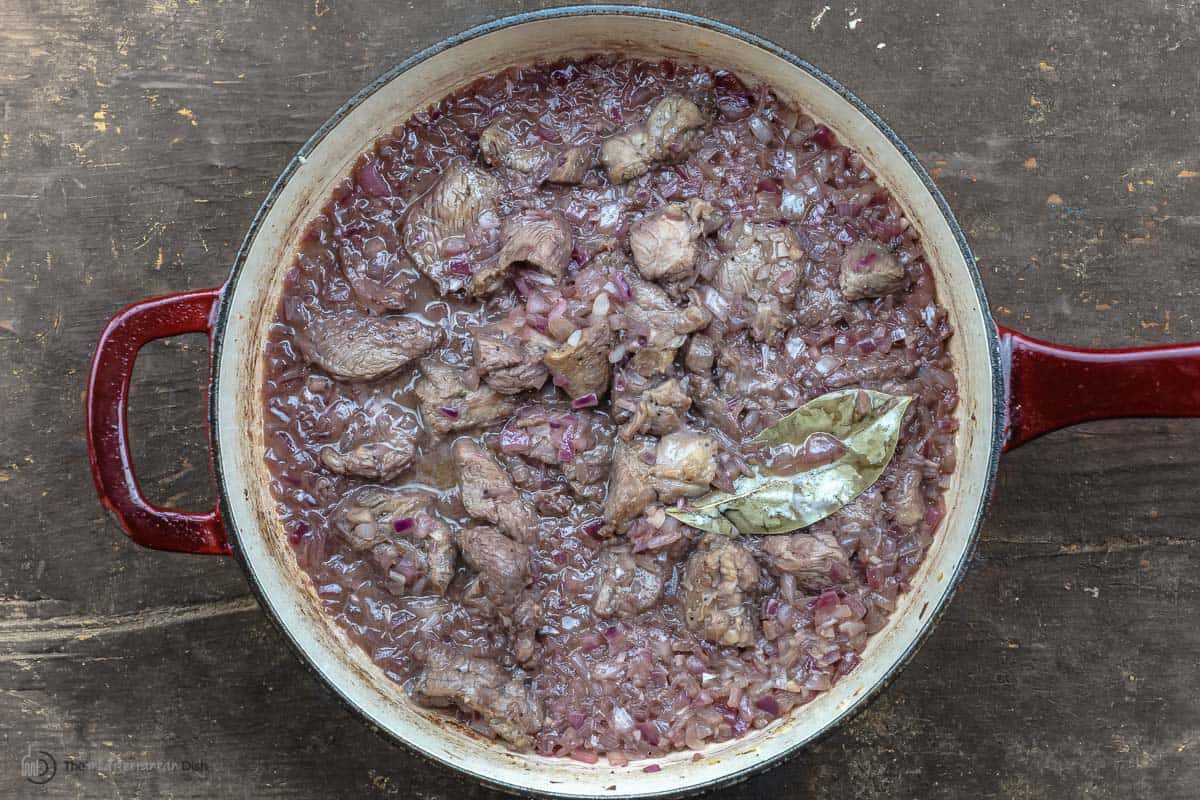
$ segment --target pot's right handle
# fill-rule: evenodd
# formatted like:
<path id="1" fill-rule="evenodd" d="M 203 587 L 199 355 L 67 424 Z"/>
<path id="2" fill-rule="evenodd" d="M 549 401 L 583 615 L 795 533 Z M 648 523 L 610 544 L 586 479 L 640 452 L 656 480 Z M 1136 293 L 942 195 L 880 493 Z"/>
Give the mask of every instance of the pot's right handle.
<path id="1" fill-rule="evenodd" d="M 152 340 L 189 333 L 211 333 L 211 314 L 221 290 L 217 288 L 157 298 L 136 303 L 118 312 L 109 322 L 101 336 L 91 365 L 86 400 L 88 448 L 92 474 L 102 504 L 115 513 L 125 531 L 135 542 L 151 548 L 203 554 L 228 554 L 232 552 L 218 511 L 194 513 L 156 507 L 142 495 L 133 470 L 126 416 L 133 364 L 141 347 Z"/>
<path id="2" fill-rule="evenodd" d="M 1190 344 L 1108 350 L 1088 350 L 1052 344 L 1000 327 L 1000 341 L 1007 388 L 1007 421 L 1004 446 L 1007 451 L 1052 430 L 1089 420 L 1123 417 L 1177 417 L 1200 416 L 1200 344 Z"/>

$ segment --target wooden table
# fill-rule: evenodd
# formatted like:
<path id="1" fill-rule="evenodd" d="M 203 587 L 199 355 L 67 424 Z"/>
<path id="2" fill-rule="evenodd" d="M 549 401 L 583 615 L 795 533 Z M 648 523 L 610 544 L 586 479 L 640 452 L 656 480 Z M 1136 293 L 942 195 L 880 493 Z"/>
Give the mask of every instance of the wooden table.
<path id="1" fill-rule="evenodd" d="M 398 60 L 454 31 L 539 4 L 456 0 L 447 4 L 339 2 L 6 0 L 0 14 L 0 467 L 0 795 L 23 797 L 325 797 L 482 798 L 493 794 L 385 743 L 318 684 L 259 610 L 233 560 L 154 553 L 131 544 L 95 501 L 82 438 L 82 397 L 88 357 L 103 322 L 129 300 L 220 283 L 256 206 L 297 146 L 354 90 Z M 1122 421 L 1092 424 L 1049 436 L 1006 457 L 977 556 L 945 619 L 911 666 L 870 710 L 817 747 L 726 794 L 738 798 L 1195 798 L 1200 777 L 1200 491 L 1200 422 Z M 1084 346 L 1200 340 L 1200 34 L 1200 5 L 1192 1 L 1114 4 L 919 0 L 902 9 L 867 0 L 846 4 L 707 0 L 676 5 L 765 35 L 829 70 L 886 117 L 932 170 L 969 233 L 999 321 L 1030 333 Z M 190 336 L 150 347 L 138 363 L 132 416 L 140 477 L 155 499 L 197 510 L 210 504 L 202 425 L 205 342 Z M 20 760 L 31 748 L 55 755 L 59 774 L 43 787 L 21 779 Z"/>

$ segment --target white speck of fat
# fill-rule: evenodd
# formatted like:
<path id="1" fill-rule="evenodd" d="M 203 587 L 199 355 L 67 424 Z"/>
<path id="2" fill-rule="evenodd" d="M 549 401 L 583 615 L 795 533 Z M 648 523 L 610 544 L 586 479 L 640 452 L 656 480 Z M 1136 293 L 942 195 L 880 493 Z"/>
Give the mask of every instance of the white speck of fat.
<path id="1" fill-rule="evenodd" d="M 1083 587 L 1083 591 L 1088 594 L 1092 596 L 1094 599 L 1098 599 L 1100 592 L 1099 587 Z"/>
<path id="2" fill-rule="evenodd" d="M 879 42 L 876 46 L 877 49 L 883 49 L 887 46 L 885 42 Z"/>
<path id="3" fill-rule="evenodd" d="M 858 24 L 862 22 L 862 18 L 856 18 L 858 17 L 848 20 L 847 26 L 850 30 L 854 30 L 857 28 Z"/>

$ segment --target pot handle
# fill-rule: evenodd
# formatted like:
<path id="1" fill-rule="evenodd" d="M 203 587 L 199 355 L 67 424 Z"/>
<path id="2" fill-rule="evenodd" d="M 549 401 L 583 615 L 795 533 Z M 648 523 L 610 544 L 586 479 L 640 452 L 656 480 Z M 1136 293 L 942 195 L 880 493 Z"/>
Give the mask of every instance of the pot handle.
<path id="1" fill-rule="evenodd" d="M 1052 344 L 1000 327 L 1001 354 L 1007 389 L 1007 418 L 1004 449 L 1012 449 L 1045 433 L 1080 422 L 1106 418 L 1131 417 L 1179 417 L 1200 416 L 1200 343 L 1106 350 L 1082 349 Z"/>
<path id="2" fill-rule="evenodd" d="M 101 335 L 91 366 L 86 399 L 88 453 L 93 477 L 102 505 L 114 512 L 128 536 L 140 545 L 156 549 L 205 554 L 231 554 L 231 548 L 217 509 L 197 514 L 154 506 L 142 495 L 133 470 L 126 416 L 132 370 L 138 351 L 149 341 L 189 333 L 207 333 L 211 337 L 211 314 L 222 289 L 215 288 L 156 298 L 132 304 L 114 315 Z"/>

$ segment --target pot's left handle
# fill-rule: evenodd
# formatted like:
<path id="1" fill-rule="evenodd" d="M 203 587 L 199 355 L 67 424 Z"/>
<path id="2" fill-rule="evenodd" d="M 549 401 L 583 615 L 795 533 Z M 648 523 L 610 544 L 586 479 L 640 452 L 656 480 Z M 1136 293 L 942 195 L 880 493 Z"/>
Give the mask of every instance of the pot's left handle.
<path id="1" fill-rule="evenodd" d="M 101 336 L 91 366 L 86 398 L 88 452 L 93 478 L 103 506 L 114 512 L 128 535 L 138 544 L 156 549 L 205 554 L 228 554 L 232 551 L 218 511 L 194 513 L 156 507 L 142 495 L 134 473 L 126 418 L 131 376 L 136 355 L 143 345 L 157 339 L 189 333 L 207 333 L 211 337 L 211 316 L 222 289 L 216 288 L 151 299 L 130 305 L 116 314 L 109 322 Z"/>

